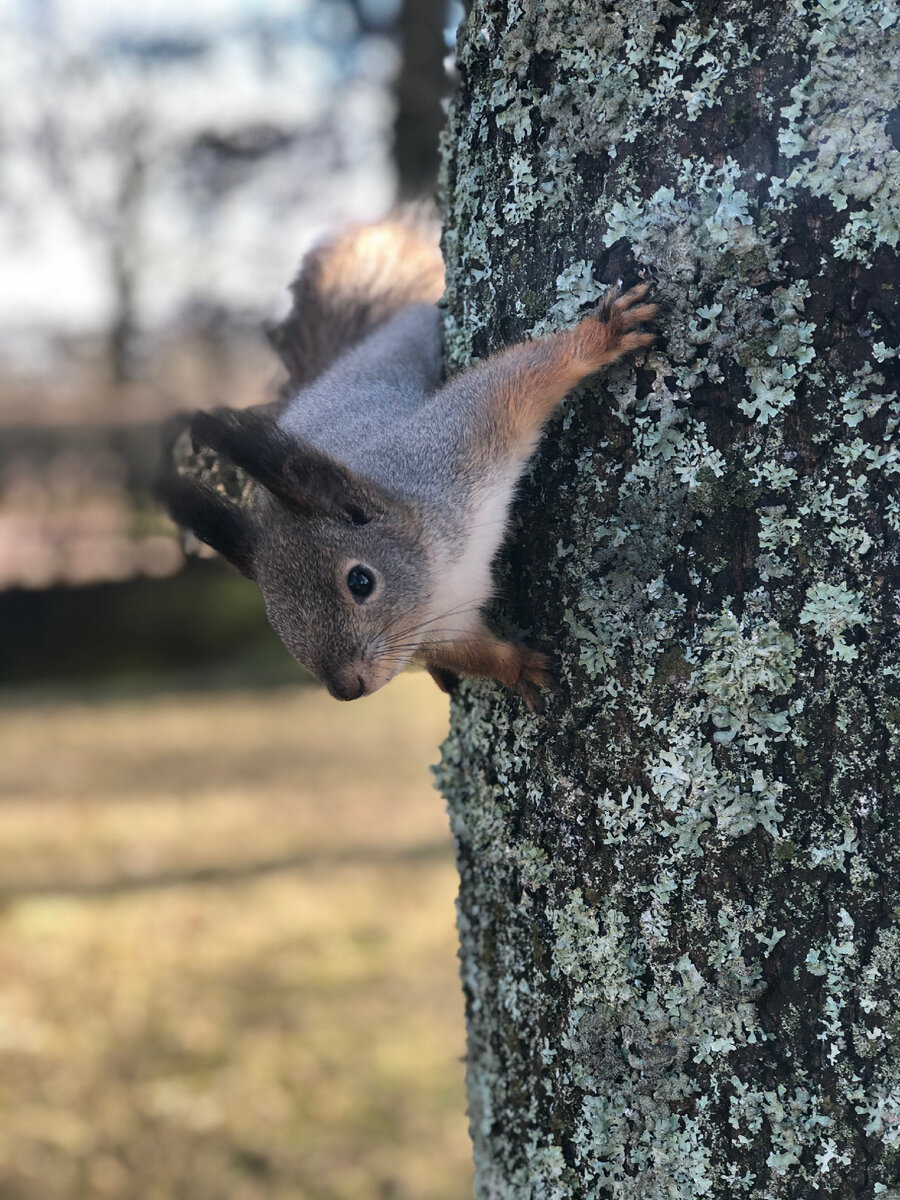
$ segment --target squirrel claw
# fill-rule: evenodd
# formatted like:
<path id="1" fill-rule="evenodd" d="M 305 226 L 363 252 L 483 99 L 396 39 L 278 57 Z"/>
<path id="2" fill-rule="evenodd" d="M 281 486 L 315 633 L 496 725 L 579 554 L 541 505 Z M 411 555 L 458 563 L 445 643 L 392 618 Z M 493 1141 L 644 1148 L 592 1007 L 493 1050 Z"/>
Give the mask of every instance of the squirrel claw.
<path id="1" fill-rule="evenodd" d="M 517 648 L 519 652 L 519 672 L 513 688 L 522 699 L 530 712 L 541 713 L 546 710 L 546 698 L 541 694 L 543 690 L 549 687 L 552 681 L 551 660 L 544 654 L 521 646 Z"/>
<path id="2" fill-rule="evenodd" d="M 658 313 L 658 306 L 654 303 L 641 303 L 648 292 L 650 284 L 642 283 L 624 292 L 617 286 L 610 286 L 595 308 L 593 314 L 594 318 L 611 326 L 613 332 L 620 336 L 639 325 L 652 319 Z M 646 340 L 640 344 L 645 344 L 652 339 L 652 335 L 640 334 Z"/>

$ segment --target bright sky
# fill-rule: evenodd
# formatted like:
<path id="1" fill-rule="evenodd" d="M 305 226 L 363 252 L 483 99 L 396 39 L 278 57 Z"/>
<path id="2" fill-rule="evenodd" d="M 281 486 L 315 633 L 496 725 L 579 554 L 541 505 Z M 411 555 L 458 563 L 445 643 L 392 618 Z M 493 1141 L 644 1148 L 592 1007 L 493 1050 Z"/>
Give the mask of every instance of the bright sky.
<path id="1" fill-rule="evenodd" d="M 227 34 L 246 18 L 309 15 L 312 30 L 323 12 L 332 23 L 342 0 L 153 0 L 149 3 L 93 0 L 0 0 L 0 100 L 4 113 L 0 166 L 0 336 L 5 353 L 35 327 L 98 329 L 109 321 L 113 302 L 109 250 L 124 159 L 116 123 L 131 108 L 145 118 L 147 157 L 144 193 L 139 212 L 139 314 L 146 327 L 158 327 L 191 303 L 213 303 L 273 316 L 298 259 L 313 238 L 334 225 L 377 216 L 393 201 L 393 178 L 388 143 L 392 109 L 389 86 L 395 65 L 394 51 L 383 39 L 359 45 L 349 79 L 320 40 L 289 39 L 270 49 L 264 62 L 254 39 Z M 223 32 L 210 52 L 196 59 L 139 64 L 134 59 L 101 59 L 99 76 L 53 76 L 60 47 L 93 44 L 113 30 L 138 36 Z M 255 164 L 209 165 L 210 186 L 185 157 L 204 131 L 227 135 L 255 123 L 300 133 L 296 144 Z M 65 177 L 53 166 L 44 131 L 50 121 Z"/>
<path id="2" fill-rule="evenodd" d="M 310 0 L 192 0 L 188 5 L 181 0 L 144 0 L 138 3 L 119 0 L 0 0 L 0 15 L 15 21 L 51 23 L 70 35 L 78 33 L 84 36 L 93 36 L 113 28 L 150 32 L 165 29 L 196 27 L 206 29 L 215 24 L 263 14 L 288 17 L 299 14 L 309 7 Z"/>

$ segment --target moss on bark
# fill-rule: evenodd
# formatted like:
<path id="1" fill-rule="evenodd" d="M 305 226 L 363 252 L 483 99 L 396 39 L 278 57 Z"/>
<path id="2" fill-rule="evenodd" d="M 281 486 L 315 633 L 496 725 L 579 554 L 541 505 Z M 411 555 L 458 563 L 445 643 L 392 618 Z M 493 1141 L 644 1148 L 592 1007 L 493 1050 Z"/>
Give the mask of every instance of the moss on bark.
<path id="1" fill-rule="evenodd" d="M 518 503 L 516 526 L 500 568 L 505 596 L 495 620 L 559 656 L 559 686 L 540 718 L 488 682 L 462 685 L 438 777 L 448 800 L 461 870 L 459 917 L 469 1033 L 469 1096 L 479 1196 L 507 1200 L 752 1198 L 756 1200 L 896 1200 L 900 1195 L 900 408 L 898 397 L 900 170 L 897 81 L 900 29 L 896 0 L 618 0 L 476 0 L 458 41 L 461 82 L 445 138 L 447 341 L 451 369 L 523 335 L 570 324 L 610 283 L 647 278 L 663 307 L 658 347 L 572 398 L 551 426 Z"/>

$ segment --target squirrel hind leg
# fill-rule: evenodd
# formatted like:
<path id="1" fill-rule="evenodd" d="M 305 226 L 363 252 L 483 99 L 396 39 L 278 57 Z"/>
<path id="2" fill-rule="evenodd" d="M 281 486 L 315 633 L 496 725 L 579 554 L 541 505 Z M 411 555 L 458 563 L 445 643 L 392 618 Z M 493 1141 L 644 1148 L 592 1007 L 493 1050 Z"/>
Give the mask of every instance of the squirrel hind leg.
<path id="1" fill-rule="evenodd" d="M 478 676 L 495 679 L 520 696 L 531 711 L 540 710 L 542 706 L 541 692 L 552 684 L 551 660 L 545 655 L 521 644 L 507 642 L 498 638 L 482 624 L 457 642 L 432 647 L 424 646 L 418 656 L 442 690 L 449 690 L 446 684 L 460 675 Z"/>
<path id="2" fill-rule="evenodd" d="M 544 711 L 546 703 L 543 693 L 551 686 L 553 679 L 551 660 L 547 655 L 521 645 L 517 645 L 513 648 L 519 652 L 519 673 L 513 690 L 521 697 L 529 710 L 540 713 Z"/>

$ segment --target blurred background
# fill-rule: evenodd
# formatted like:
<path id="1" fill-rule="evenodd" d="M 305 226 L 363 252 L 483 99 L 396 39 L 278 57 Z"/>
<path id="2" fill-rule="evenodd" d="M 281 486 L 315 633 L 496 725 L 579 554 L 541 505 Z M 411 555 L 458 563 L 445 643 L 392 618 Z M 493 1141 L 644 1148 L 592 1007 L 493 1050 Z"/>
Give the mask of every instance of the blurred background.
<path id="1" fill-rule="evenodd" d="M 328 231 L 432 191 L 455 26 L 463 11 L 450 0 L 119 0 L 0 0 L 0 1200 L 339 1200 L 466 1200 L 472 1189 L 463 1089 L 463 1008 L 455 961 L 455 872 L 445 813 L 427 775 L 446 726 L 446 701 L 425 675 L 410 673 L 362 704 L 340 705 L 307 681 L 267 627 L 256 588 L 212 556 L 185 553 L 177 533 L 151 501 L 165 421 L 179 410 L 271 400 L 282 378 L 264 331 L 287 312 L 286 288 L 306 247 Z"/>

